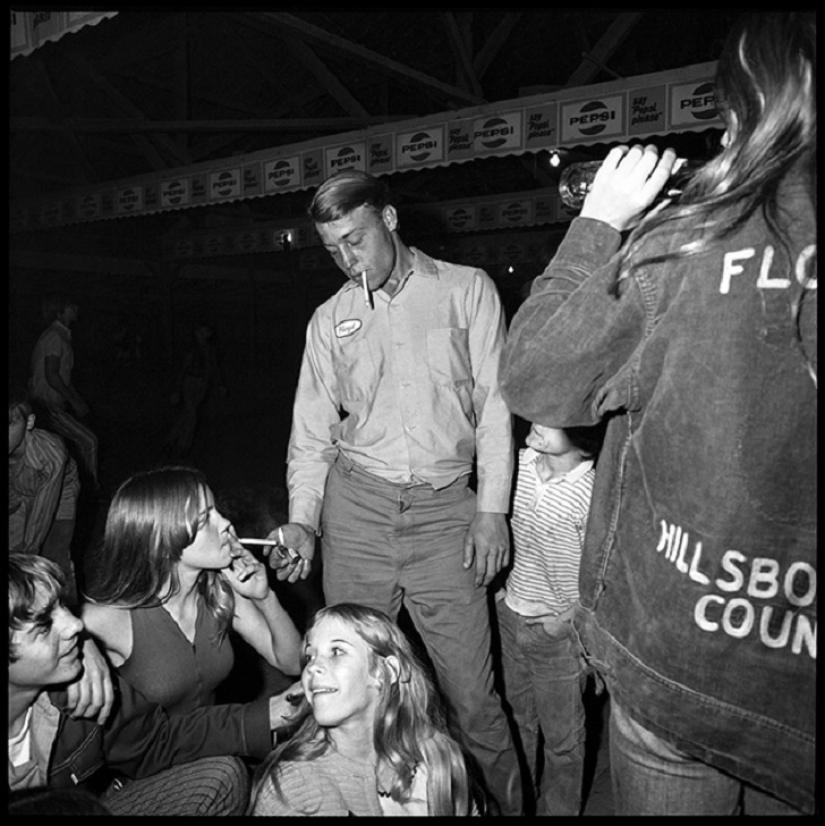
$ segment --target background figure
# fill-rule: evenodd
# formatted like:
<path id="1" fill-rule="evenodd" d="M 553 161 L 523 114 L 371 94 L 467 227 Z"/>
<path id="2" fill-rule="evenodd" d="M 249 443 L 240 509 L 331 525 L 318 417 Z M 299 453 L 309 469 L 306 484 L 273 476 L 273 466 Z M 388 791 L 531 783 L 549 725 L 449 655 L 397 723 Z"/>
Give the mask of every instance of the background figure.
<path id="1" fill-rule="evenodd" d="M 487 790 L 503 814 L 522 814 L 519 770 L 510 730 L 493 683 L 490 622 L 486 587 L 509 560 L 509 535 L 506 521 L 513 462 L 512 419 L 498 389 L 499 358 L 505 335 L 503 311 L 494 283 L 482 270 L 435 260 L 400 240 L 398 214 L 383 181 L 352 169 L 331 177 L 318 189 L 309 210 L 324 245 L 347 278 L 347 284 L 316 310 L 310 322 L 294 406 L 288 454 L 289 524 L 283 527 L 284 542 L 301 556 L 284 567 L 273 553 L 269 563 L 291 581 L 307 576 L 315 551 L 315 532 L 322 533 L 323 584 L 326 603 L 353 602 L 377 608 L 396 620 L 403 602 L 429 654 L 460 740 L 480 767 Z M 467 484 L 477 462 L 477 495 Z"/>
<path id="2" fill-rule="evenodd" d="M 190 468 L 170 467 L 134 474 L 119 487 L 111 502 L 102 543 L 93 562 L 82 615 L 89 631 L 100 642 L 117 672 L 151 701 L 159 703 L 171 715 L 214 704 L 217 687 L 228 677 L 234 665 L 234 650 L 227 633 L 232 627 L 269 665 L 293 676 L 300 672 L 300 635 L 268 583 L 267 568 L 238 543 L 231 524 L 216 508 L 212 493 L 200 471 Z"/>
<path id="3" fill-rule="evenodd" d="M 648 147 L 612 148 L 557 253 L 512 322 L 503 362 L 503 390 L 514 412 L 529 420 L 558 427 L 608 420 L 581 564 L 581 609 L 575 621 L 592 662 L 604 675 L 611 695 L 610 760 L 617 814 L 717 814 L 815 811 L 817 485 L 816 98 L 816 25 L 814 12 L 758 12 L 747 15 L 732 29 L 717 66 L 716 101 L 727 128 L 720 153 L 697 172 L 677 203 L 646 213 L 672 171 L 676 153 Z M 642 217 L 623 247 L 622 234 Z"/>
<path id="4" fill-rule="evenodd" d="M 98 490 L 98 439 L 90 429 L 79 421 L 89 415 L 89 407 L 72 382 L 74 363 L 71 326 L 78 318 L 79 309 L 76 300 L 56 293 L 43 301 L 43 316 L 50 323 L 37 340 L 32 354 L 29 390 L 36 405 L 40 404 L 44 418 L 41 425 L 63 437 L 76 448 L 80 474 L 87 474 L 91 489 Z"/>
<path id="5" fill-rule="evenodd" d="M 600 428 L 555 429 L 533 423 L 526 440 L 527 448 L 520 451 L 511 522 L 515 559 L 505 587 L 496 595 L 505 697 L 517 724 L 538 816 L 581 814 L 586 732 L 584 698 L 587 674 L 571 621 L 578 594 L 579 567 L 595 474 L 594 460 L 600 445 Z M 543 741 L 543 772 L 539 772 L 538 752 L 540 737 Z"/>
<path id="6" fill-rule="evenodd" d="M 77 468 L 62 439 L 57 435 L 35 427 L 35 416 L 27 393 L 21 388 L 9 388 L 9 551 L 43 555 L 59 565 L 65 576 L 67 585 L 67 601 L 73 606 L 77 601 L 77 589 L 71 546 L 75 525 L 79 484 Z"/>
<path id="7" fill-rule="evenodd" d="M 256 816 L 314 815 L 319 816 L 467 815 L 475 811 L 469 786 L 469 775 L 460 749 L 448 733 L 433 684 L 400 629 L 383 613 L 361 606 L 343 603 L 320 610 L 308 628 L 304 644 L 303 705 L 297 712 L 308 716 L 290 740 L 276 749 L 255 774 L 250 810 Z"/>
<path id="8" fill-rule="evenodd" d="M 198 422 L 198 414 L 212 384 L 217 383 L 221 394 L 225 396 L 227 392 L 220 372 L 216 350 L 211 342 L 212 330 L 206 325 L 198 325 L 194 331 L 194 346 L 186 355 L 179 373 L 176 388 L 170 400 L 174 407 L 182 403 L 182 408 L 165 440 L 165 454 L 176 461 L 190 454 Z"/>
<path id="9" fill-rule="evenodd" d="M 36 789 L 56 791 L 67 789 L 99 792 L 101 775 L 107 770 L 117 772 L 117 779 L 99 796 L 103 805 L 114 815 L 241 815 L 248 801 L 249 775 L 240 757 L 264 757 L 271 748 L 271 729 L 284 730 L 284 706 L 278 698 L 254 704 L 213 707 L 170 718 L 157 704 L 152 704 L 124 679 L 115 680 L 118 698 L 112 714 L 104 724 L 71 714 L 66 705 L 65 684 L 77 680 L 87 666 L 85 654 L 81 656 L 83 624 L 62 602 L 63 575 L 57 565 L 40 557 L 11 553 L 8 566 L 9 578 L 9 792 L 15 797 Z"/>

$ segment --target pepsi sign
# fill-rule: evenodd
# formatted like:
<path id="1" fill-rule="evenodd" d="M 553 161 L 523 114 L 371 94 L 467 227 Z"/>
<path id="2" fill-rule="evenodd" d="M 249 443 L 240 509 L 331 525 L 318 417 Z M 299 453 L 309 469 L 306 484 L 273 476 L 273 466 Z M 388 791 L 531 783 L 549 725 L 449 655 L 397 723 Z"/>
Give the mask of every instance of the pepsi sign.
<path id="1" fill-rule="evenodd" d="M 185 205 L 189 203 L 190 199 L 189 180 L 184 178 L 172 181 L 163 181 L 160 186 L 161 194 L 160 192 L 161 204 L 164 207 L 173 207 Z"/>
<path id="2" fill-rule="evenodd" d="M 437 162 L 442 160 L 444 155 L 444 144 L 443 129 L 435 129 L 421 130 L 416 132 L 397 135 L 397 149 L 398 167 L 410 166 L 427 162 Z"/>
<path id="3" fill-rule="evenodd" d="M 624 94 L 614 96 L 573 102 L 562 105 L 561 116 L 561 141 L 589 139 L 601 140 L 624 133 Z"/>
<path id="4" fill-rule="evenodd" d="M 467 207 L 460 207 L 450 208 L 445 210 L 445 218 L 448 225 L 451 229 L 458 230 L 467 230 L 474 229 L 476 225 L 476 211 L 474 207 L 469 206 Z"/>
<path id="5" fill-rule="evenodd" d="M 132 213 L 141 211 L 143 207 L 143 191 L 141 187 L 134 187 L 121 190 L 117 193 L 117 211 L 119 214 Z"/>
<path id="6" fill-rule="evenodd" d="M 362 142 L 351 144 L 335 147 L 325 150 L 326 168 L 326 178 L 340 171 L 347 169 L 357 169 L 361 171 L 366 171 L 365 163 L 366 151 L 365 144 Z"/>
<path id="7" fill-rule="evenodd" d="M 265 189 L 268 193 L 299 184 L 299 157 L 285 158 L 270 162 L 264 164 L 264 177 Z"/>
<path id="8" fill-rule="evenodd" d="M 209 174 L 209 195 L 210 199 L 233 197 L 238 197 L 241 193 L 241 178 L 239 169 L 233 169 Z"/>
<path id="9" fill-rule="evenodd" d="M 507 114 L 481 118 L 474 120 L 472 136 L 474 151 L 481 152 L 521 148 L 522 138 L 522 112 L 515 112 Z"/>
<path id="10" fill-rule="evenodd" d="M 671 126 L 682 125 L 706 125 L 710 121 L 717 120 L 721 121 L 716 105 L 715 92 L 715 87 L 712 81 L 694 82 L 687 84 L 674 85 L 670 87 L 670 103 Z"/>

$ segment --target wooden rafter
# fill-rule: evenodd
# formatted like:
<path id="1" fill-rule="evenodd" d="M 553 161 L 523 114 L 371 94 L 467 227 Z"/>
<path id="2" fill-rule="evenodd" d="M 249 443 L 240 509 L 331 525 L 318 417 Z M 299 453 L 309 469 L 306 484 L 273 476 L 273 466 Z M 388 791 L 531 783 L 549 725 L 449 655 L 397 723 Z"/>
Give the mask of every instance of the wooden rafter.
<path id="1" fill-rule="evenodd" d="M 592 49 L 583 53 L 583 61 L 568 79 L 565 85 L 569 87 L 586 84 L 591 81 L 597 72 L 605 68 L 605 64 L 643 16 L 644 12 L 629 12 L 619 14 L 611 24 L 606 32 Z"/>
<path id="2" fill-rule="evenodd" d="M 484 97 L 484 93 L 475 71 L 469 45 L 466 41 L 453 12 L 444 12 L 442 16 L 456 60 L 460 73 L 465 79 L 470 91 L 480 97 Z"/>
<path id="3" fill-rule="evenodd" d="M 291 38 L 281 38 L 285 46 L 316 78 L 326 90 L 347 113 L 354 117 L 367 118 L 369 113 L 351 92 L 323 62 L 303 40 Z"/>
<path id="4" fill-rule="evenodd" d="M 522 17 L 522 12 L 511 12 L 504 15 L 490 36 L 479 51 L 474 60 L 474 65 L 477 76 L 482 78 L 497 55 L 508 39 L 512 30 Z"/>
<path id="5" fill-rule="evenodd" d="M 85 59 L 67 47 L 63 52 L 63 57 L 80 71 L 86 78 L 106 95 L 120 109 L 126 112 L 129 116 L 144 119 L 146 115 L 132 103 L 117 89 L 91 67 Z M 161 170 L 169 168 L 169 164 L 161 157 L 150 141 L 144 136 L 137 133 L 134 137 L 137 144 L 143 149 L 148 160 L 154 169 Z M 180 150 L 173 140 L 162 134 L 158 134 L 154 140 L 182 164 L 190 163 L 188 156 Z"/>
<path id="6" fill-rule="evenodd" d="M 287 13 L 255 12 L 255 16 L 271 21 L 283 29 L 306 40 L 310 40 L 326 47 L 343 52 L 369 64 L 376 64 L 384 71 L 432 90 L 436 90 L 451 98 L 477 105 L 487 102 L 482 98 L 453 85 L 445 83 L 341 37 L 333 34 Z"/>

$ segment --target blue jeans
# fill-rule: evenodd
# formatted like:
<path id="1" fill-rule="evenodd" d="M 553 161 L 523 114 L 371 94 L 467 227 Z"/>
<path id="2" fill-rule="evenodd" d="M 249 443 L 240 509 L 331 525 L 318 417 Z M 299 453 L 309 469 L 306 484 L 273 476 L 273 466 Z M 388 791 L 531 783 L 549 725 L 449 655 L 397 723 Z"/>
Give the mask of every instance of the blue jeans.
<path id="1" fill-rule="evenodd" d="M 583 695 L 586 684 L 586 675 L 570 625 L 566 623 L 557 637 L 550 636 L 541 624 L 527 624 L 526 619 L 509 608 L 502 599 L 497 602 L 505 698 L 509 703 L 520 734 L 524 755 L 537 798 L 537 815 L 580 815 L 586 734 Z M 544 741 L 544 769 L 539 778 L 537 768 L 540 733 Z"/>
<path id="2" fill-rule="evenodd" d="M 616 816 L 645 815 L 797 815 L 802 813 L 778 799 L 674 748 L 664 740 L 635 721 L 611 698 L 609 741 L 614 804 Z"/>
<path id="3" fill-rule="evenodd" d="M 396 619 L 403 603 L 426 647 L 461 742 L 478 764 L 487 790 L 505 816 L 523 814 L 519 769 L 509 725 L 493 683 L 490 621 L 486 588 L 474 586 L 474 568 L 463 569 L 463 547 L 466 534 L 476 512 L 476 498 L 463 479 L 438 492 L 428 485 L 404 485 L 387 482 L 367 472 L 341 456 L 331 470 L 325 488 L 322 544 L 324 593 L 327 604 L 354 602 L 376 608 Z"/>

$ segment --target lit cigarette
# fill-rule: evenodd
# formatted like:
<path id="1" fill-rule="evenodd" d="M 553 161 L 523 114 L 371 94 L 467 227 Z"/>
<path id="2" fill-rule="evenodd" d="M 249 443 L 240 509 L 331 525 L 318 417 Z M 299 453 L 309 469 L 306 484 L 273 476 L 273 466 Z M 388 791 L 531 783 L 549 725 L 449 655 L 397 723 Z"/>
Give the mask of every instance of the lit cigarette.
<path id="1" fill-rule="evenodd" d="M 267 539 L 245 538 L 240 538 L 238 541 L 242 544 L 260 546 L 282 546 L 292 560 L 299 558 L 299 554 L 294 549 L 286 547 L 284 542 L 282 533 L 279 527 L 278 534 L 278 542 Z"/>
<path id="2" fill-rule="evenodd" d="M 364 293 L 366 306 L 373 310 L 373 306 L 370 292 L 367 283 L 367 275 L 366 271 L 361 272 L 361 277 Z"/>

